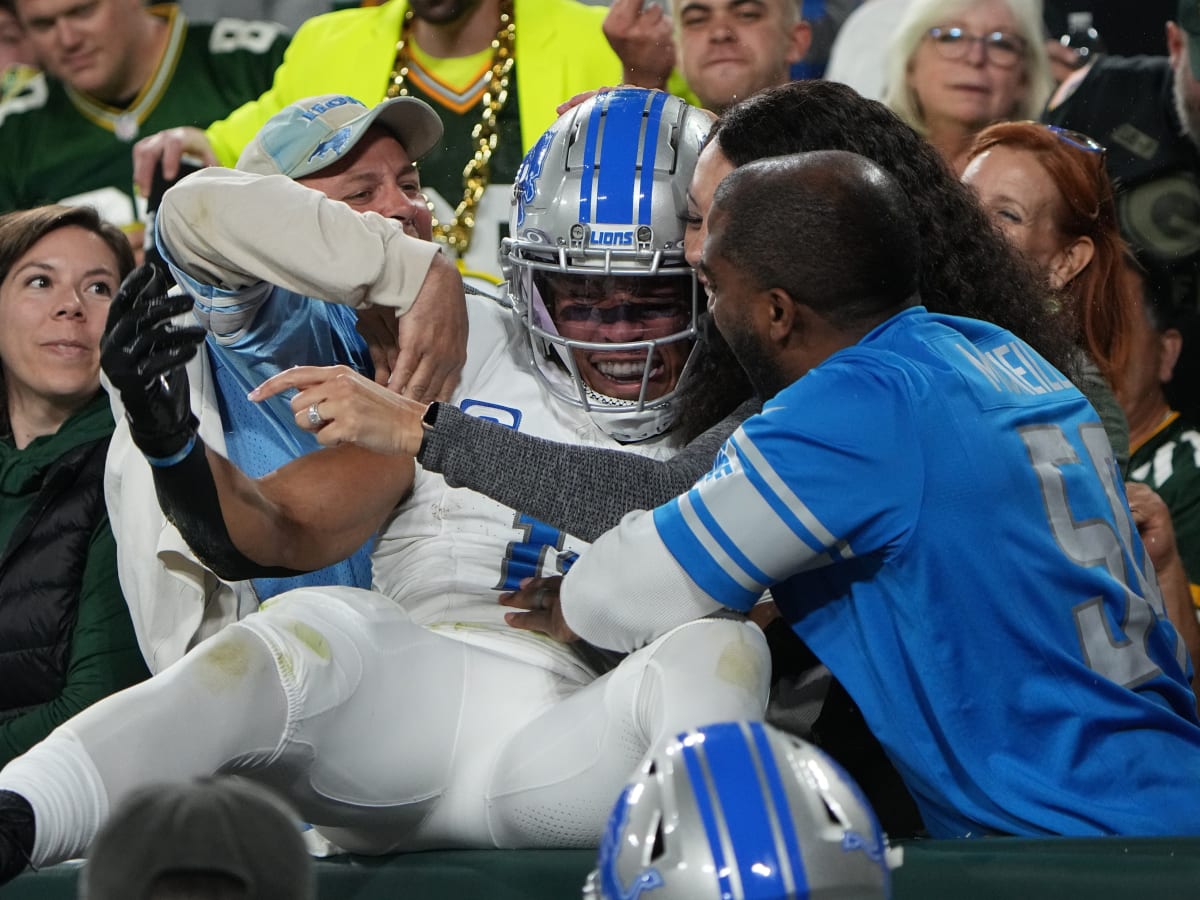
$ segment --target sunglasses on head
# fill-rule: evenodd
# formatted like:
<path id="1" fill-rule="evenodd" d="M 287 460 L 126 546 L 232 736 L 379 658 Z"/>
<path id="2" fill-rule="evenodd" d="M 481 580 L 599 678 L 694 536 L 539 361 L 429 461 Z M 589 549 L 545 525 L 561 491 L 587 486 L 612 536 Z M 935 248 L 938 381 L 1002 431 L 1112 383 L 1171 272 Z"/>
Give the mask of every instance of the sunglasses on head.
<path id="1" fill-rule="evenodd" d="M 1091 137 L 1083 133 L 1053 125 L 1043 125 L 1050 131 L 1063 141 L 1079 149 L 1089 152 L 1105 154 L 1107 149 Z"/>

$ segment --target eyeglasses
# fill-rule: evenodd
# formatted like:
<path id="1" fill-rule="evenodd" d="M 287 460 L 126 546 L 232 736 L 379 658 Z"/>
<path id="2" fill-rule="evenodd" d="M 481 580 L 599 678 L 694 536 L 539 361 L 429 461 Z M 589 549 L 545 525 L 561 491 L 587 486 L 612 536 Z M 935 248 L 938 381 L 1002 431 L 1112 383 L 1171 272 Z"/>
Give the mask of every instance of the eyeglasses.
<path id="1" fill-rule="evenodd" d="M 1106 153 L 1106 148 L 1089 136 L 1084 133 L 1047 124 L 1043 126 L 1053 133 L 1062 141 L 1087 152 L 1098 153 L 1102 155 Z"/>
<path id="2" fill-rule="evenodd" d="M 982 46 L 986 59 L 999 68 L 1013 68 L 1024 59 L 1026 43 L 1022 37 L 1000 31 L 995 31 L 982 35 L 974 35 L 961 27 L 933 27 L 926 33 L 941 57 L 948 60 L 959 60 L 966 57 L 970 49 L 977 42 Z"/>

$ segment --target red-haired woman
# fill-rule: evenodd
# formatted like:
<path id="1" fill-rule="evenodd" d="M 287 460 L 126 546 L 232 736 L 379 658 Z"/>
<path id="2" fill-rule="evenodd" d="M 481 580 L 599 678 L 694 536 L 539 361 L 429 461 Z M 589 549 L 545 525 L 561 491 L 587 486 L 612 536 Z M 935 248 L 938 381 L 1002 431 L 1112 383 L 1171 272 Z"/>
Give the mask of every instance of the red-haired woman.
<path id="1" fill-rule="evenodd" d="M 1088 136 L 1035 122 L 999 122 L 979 132 L 961 180 L 976 190 L 982 204 L 1011 242 L 1042 273 L 1050 290 L 1066 306 L 1080 346 L 1097 372 L 1085 391 L 1100 414 L 1123 471 L 1128 459 L 1128 428 L 1114 395 L 1128 361 L 1134 319 L 1138 314 L 1136 276 L 1127 263 L 1125 244 L 1119 233 L 1111 183 L 1104 167 L 1104 149 Z"/>

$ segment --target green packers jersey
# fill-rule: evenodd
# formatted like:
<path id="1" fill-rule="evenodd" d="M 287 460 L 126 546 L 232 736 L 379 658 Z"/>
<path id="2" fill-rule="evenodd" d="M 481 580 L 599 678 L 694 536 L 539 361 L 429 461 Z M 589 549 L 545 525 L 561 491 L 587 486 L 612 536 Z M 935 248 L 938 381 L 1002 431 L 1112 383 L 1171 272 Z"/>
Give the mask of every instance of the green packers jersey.
<path id="1" fill-rule="evenodd" d="M 455 91 L 437 73 L 438 61 L 412 59 L 405 87 L 408 94 L 426 101 L 436 110 L 444 125 L 444 139 L 418 164 L 422 187 L 431 200 L 436 221 L 445 225 L 453 221 L 455 208 L 463 201 L 467 183 L 463 172 L 479 144 L 474 130 L 479 128 L 484 107 L 484 96 L 490 83 L 490 60 L 472 84 L 463 91 Z M 487 185 L 472 216 L 474 223 L 467 252 L 463 255 L 462 264 L 467 272 L 489 280 L 498 280 L 500 271 L 497 255 L 500 240 L 507 235 L 513 184 L 523 156 L 521 138 L 517 78 L 518 65 L 514 67 L 510 75 L 506 101 L 496 116 L 496 140 L 487 171 Z"/>
<path id="2" fill-rule="evenodd" d="M 38 69 L 22 64 L 14 64 L 0 71 L 0 102 L 19 95 L 23 92 L 27 84 L 38 75 Z"/>
<path id="3" fill-rule="evenodd" d="M 1132 453 L 1129 468 L 1129 479 L 1147 484 L 1158 492 L 1169 509 L 1176 534 L 1176 543 L 1190 582 L 1200 586 L 1200 428 L 1174 412 L 1156 432 Z"/>
<path id="4" fill-rule="evenodd" d="M 20 94 L 0 104 L 0 212 L 57 202 L 93 205 L 109 220 L 123 227 L 132 227 L 140 218 L 132 187 L 132 145 L 137 139 L 171 127 L 189 125 L 203 128 L 269 88 L 288 41 L 285 31 L 271 23 L 224 19 L 212 24 L 188 24 L 176 7 L 163 5 L 151 11 L 168 19 L 170 35 L 163 57 L 147 85 L 126 109 L 116 109 L 71 89 L 59 80 L 40 75 L 26 84 Z"/>

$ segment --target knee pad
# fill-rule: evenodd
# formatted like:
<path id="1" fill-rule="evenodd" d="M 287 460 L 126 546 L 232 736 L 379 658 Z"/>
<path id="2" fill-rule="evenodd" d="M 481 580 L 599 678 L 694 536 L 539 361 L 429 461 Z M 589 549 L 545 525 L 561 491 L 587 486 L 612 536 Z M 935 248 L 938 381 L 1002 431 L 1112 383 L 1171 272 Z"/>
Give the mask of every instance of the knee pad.
<path id="1" fill-rule="evenodd" d="M 630 674 L 639 680 L 634 698 L 637 720 L 648 744 L 687 729 L 724 721 L 762 718 L 767 704 L 770 679 L 770 655 L 765 637 L 757 625 L 743 620 L 716 618 L 698 620 L 679 626 L 630 656 L 622 665 L 634 666 Z"/>
<path id="2" fill-rule="evenodd" d="M 765 636 L 759 627 L 745 620 L 725 618 L 706 618 L 686 623 L 671 630 L 644 648 L 650 662 L 674 672 L 681 672 L 705 681 L 713 681 L 741 689 L 761 698 L 765 707 L 770 681 L 770 652 Z"/>
<path id="3" fill-rule="evenodd" d="M 267 645 L 274 658 L 289 703 L 289 718 L 292 722 L 312 718 L 341 705 L 356 691 L 363 677 L 365 657 L 374 652 L 393 630 L 414 628 L 407 615 L 395 602 L 371 592 L 352 588 L 322 587 L 295 589 L 273 598 L 256 613 L 243 619 L 238 625 L 252 632 Z"/>

